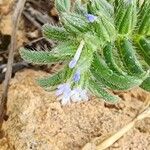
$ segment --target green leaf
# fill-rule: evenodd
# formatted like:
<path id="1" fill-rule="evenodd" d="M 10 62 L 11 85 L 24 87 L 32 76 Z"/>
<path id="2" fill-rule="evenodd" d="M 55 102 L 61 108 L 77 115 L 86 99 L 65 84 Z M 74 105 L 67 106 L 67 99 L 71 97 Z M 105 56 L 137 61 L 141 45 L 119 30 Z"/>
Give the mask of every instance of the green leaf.
<path id="1" fill-rule="evenodd" d="M 133 75 L 139 75 L 143 73 L 145 71 L 142 68 L 141 64 L 140 63 L 137 58 L 135 49 L 134 48 L 132 44 L 129 40 L 128 38 L 125 38 L 118 40 L 118 51 L 119 53 L 125 68 L 126 68 L 126 69 L 128 73 L 128 74 Z"/>
<path id="2" fill-rule="evenodd" d="M 78 14 L 83 15 L 87 14 L 87 4 L 82 4 L 81 0 L 76 0 L 73 4 L 73 12 L 77 13 Z"/>
<path id="3" fill-rule="evenodd" d="M 140 53 L 143 57 L 147 64 L 150 66 L 150 40 L 149 40 L 144 37 L 140 37 L 137 42 L 138 47 L 140 51 Z"/>
<path id="4" fill-rule="evenodd" d="M 110 103 L 114 103 L 118 102 L 120 98 L 119 97 L 109 93 L 101 84 L 94 81 L 95 80 L 90 80 L 89 85 L 89 90 L 95 95 L 101 98 L 103 98 L 106 102 Z"/>
<path id="5" fill-rule="evenodd" d="M 63 41 L 67 41 L 65 40 L 69 39 L 69 35 L 66 30 L 62 27 L 55 26 L 50 24 L 46 24 L 42 27 L 43 33 L 43 34 L 46 38 L 54 40 Z"/>
<path id="6" fill-rule="evenodd" d="M 118 58 L 117 59 L 114 55 L 114 51 L 113 50 L 115 49 L 111 43 L 108 43 L 103 50 L 103 54 L 106 62 L 109 68 L 115 72 L 115 73 L 123 75 L 125 75 L 127 74 L 123 71 L 122 70 L 120 67 L 116 62 Z"/>
<path id="7" fill-rule="evenodd" d="M 106 43 L 108 41 L 109 43 L 110 39 L 109 34 L 102 21 L 101 18 L 100 19 L 93 23 L 93 27 L 95 31 L 96 35 L 97 36 L 98 36 L 100 41 L 102 42 L 100 43 Z"/>
<path id="8" fill-rule="evenodd" d="M 45 88 L 54 87 L 54 86 L 65 82 L 67 76 L 69 72 L 67 66 L 66 68 L 54 74 L 44 78 L 38 79 L 37 80 L 37 81 L 40 86 Z"/>
<path id="9" fill-rule="evenodd" d="M 57 56 L 51 53 L 52 52 L 44 51 L 32 51 L 25 49 L 21 49 L 20 52 L 21 57 L 25 60 L 31 63 L 43 65 L 46 64 L 50 64 L 55 63 L 59 61 L 63 61 L 69 58 L 66 57 L 64 56 L 59 55 L 61 56 Z"/>
<path id="10" fill-rule="evenodd" d="M 71 1 L 69 0 L 55 0 L 56 9 L 61 13 L 62 12 L 69 12 L 71 7 Z"/>
<path id="11" fill-rule="evenodd" d="M 92 28 L 93 28 L 96 34 L 100 39 L 101 41 L 106 42 L 114 41 L 117 35 L 117 33 L 113 23 L 108 20 L 104 15 L 101 15 L 101 17 L 98 17 L 97 21 L 96 21 L 92 24 Z"/>
<path id="12" fill-rule="evenodd" d="M 136 24 L 137 20 L 137 15 L 136 4 L 136 0 L 130 0 L 132 1 L 126 0 L 120 0 L 119 5 L 116 11 L 116 17 L 115 22 L 116 20 L 116 26 L 119 33 L 120 34 L 130 34 L 133 30 Z"/>
<path id="13" fill-rule="evenodd" d="M 150 92 L 150 77 L 149 77 L 145 80 L 144 81 L 140 86 L 140 87 L 149 92 Z"/>
<path id="14" fill-rule="evenodd" d="M 127 75 L 123 76 L 124 75 L 117 74 L 110 69 L 109 68 L 102 58 L 97 54 L 96 55 L 95 53 L 94 58 L 90 71 L 91 69 L 91 72 L 95 78 L 95 79 L 101 83 L 103 83 L 103 85 L 114 90 L 127 90 L 132 88 L 136 86 L 139 86 L 147 77 L 149 73 L 149 72 L 144 73 L 139 77 L 131 76 Z"/>
<path id="15" fill-rule="evenodd" d="M 117 36 L 117 32 L 114 25 L 114 22 L 111 21 L 110 23 L 110 20 L 102 16 L 101 15 L 101 19 L 102 23 L 106 30 L 109 36 L 109 40 L 106 41 L 114 41 L 115 40 Z"/>
<path id="16" fill-rule="evenodd" d="M 142 35 L 150 35 L 150 1 L 149 0 L 145 0 L 143 4 L 139 13 L 139 18 L 138 29 L 138 33 Z"/>
<path id="17" fill-rule="evenodd" d="M 106 0 L 90 0 L 90 1 L 87 7 L 88 7 L 88 9 L 89 13 L 97 15 L 101 15 L 102 14 L 109 18 L 112 18 L 114 12 L 113 7 L 113 6 L 109 4 Z"/>
<path id="18" fill-rule="evenodd" d="M 78 47 L 77 44 L 70 41 L 65 41 L 67 42 L 62 42 L 60 43 L 54 48 L 52 50 L 53 53 L 59 56 L 59 55 L 64 56 L 73 56 L 75 53 Z"/>
<path id="19" fill-rule="evenodd" d="M 62 16 L 62 21 L 66 30 L 70 33 L 76 34 L 78 35 L 79 33 L 83 33 L 87 31 L 88 31 L 89 24 L 88 23 L 86 17 L 78 14 L 72 13 L 67 14 L 69 13 L 63 13 Z"/>

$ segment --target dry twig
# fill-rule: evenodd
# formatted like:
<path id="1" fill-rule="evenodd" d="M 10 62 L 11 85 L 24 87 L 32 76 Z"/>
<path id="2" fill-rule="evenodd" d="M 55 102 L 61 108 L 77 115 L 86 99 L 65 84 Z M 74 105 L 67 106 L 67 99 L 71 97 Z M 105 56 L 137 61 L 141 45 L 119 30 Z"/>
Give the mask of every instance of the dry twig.
<path id="1" fill-rule="evenodd" d="M 23 12 L 24 5 L 26 1 L 27 0 L 18 0 L 18 2 L 15 9 L 12 20 L 12 30 L 11 41 L 9 53 L 7 67 L 7 71 L 5 77 L 5 78 L 3 86 L 3 91 L 2 96 L 0 102 L 0 129 L 1 129 L 3 121 L 4 115 L 5 117 L 6 110 L 7 98 L 8 88 L 12 73 L 12 68 L 14 57 L 14 52 L 16 48 L 16 34 L 18 27 L 19 21 L 21 16 L 22 10 Z"/>

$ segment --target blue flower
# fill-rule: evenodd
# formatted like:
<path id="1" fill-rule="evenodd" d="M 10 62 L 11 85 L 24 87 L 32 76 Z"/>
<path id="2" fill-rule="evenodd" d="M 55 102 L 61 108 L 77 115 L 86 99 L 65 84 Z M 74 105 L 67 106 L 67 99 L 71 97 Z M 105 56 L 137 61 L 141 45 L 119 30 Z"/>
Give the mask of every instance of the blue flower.
<path id="1" fill-rule="evenodd" d="M 69 83 L 65 83 L 60 85 L 59 85 L 57 89 L 56 94 L 58 96 L 58 100 L 61 101 L 62 106 L 63 105 L 69 104 L 72 100 L 74 102 L 87 101 L 89 99 L 87 93 L 88 92 L 84 89 L 78 88 L 79 87 L 72 89 L 71 88 Z"/>
<path id="2" fill-rule="evenodd" d="M 87 93 L 88 92 L 84 89 L 78 88 L 74 88 L 76 89 L 72 90 L 71 98 L 73 102 L 78 102 L 83 100 L 86 101 L 89 99 Z"/>
<path id="3" fill-rule="evenodd" d="M 57 87 L 56 96 L 59 96 L 63 94 L 64 93 L 68 93 L 68 91 L 72 90 L 70 89 L 70 85 L 67 83 L 63 83 L 65 84 L 62 84 Z"/>
<path id="4" fill-rule="evenodd" d="M 60 100 L 62 105 L 65 105 L 70 103 L 72 99 L 73 102 L 88 101 L 89 97 L 88 99 L 87 91 L 85 89 L 77 88 L 76 88 L 72 90 L 71 89 L 69 85 L 70 84 L 64 83 L 66 84 L 60 84 L 62 85 L 58 86 L 58 91 L 61 90 L 59 94 L 59 91 L 57 96 L 59 96 L 58 99 L 59 100 Z"/>
<path id="5" fill-rule="evenodd" d="M 62 96 L 61 100 L 61 104 L 64 105 L 69 104 L 71 99 L 71 89 L 69 89 L 65 91 Z"/>
<path id="6" fill-rule="evenodd" d="M 77 59 L 76 61 L 74 58 L 70 61 L 69 66 L 69 68 L 72 68 L 70 69 L 74 68 L 77 63 Z"/>
<path id="7" fill-rule="evenodd" d="M 82 52 L 84 44 L 86 43 L 82 40 L 80 43 L 80 44 L 73 58 L 70 62 L 69 64 L 69 68 L 72 68 L 70 69 L 74 68 L 78 61 Z"/>
<path id="8" fill-rule="evenodd" d="M 89 99 L 87 94 L 87 90 L 83 89 L 85 90 L 81 90 L 80 93 L 81 98 L 85 101 L 88 101 Z"/>
<path id="9" fill-rule="evenodd" d="M 78 102 L 82 100 L 80 96 L 80 89 L 78 88 L 74 88 L 76 89 L 72 90 L 71 98 L 73 102 Z"/>
<path id="10" fill-rule="evenodd" d="M 61 101 L 62 105 L 66 105 L 66 104 L 70 103 L 71 95 L 71 89 L 69 84 L 68 83 L 64 83 L 64 84 L 59 85 L 57 89 L 59 90 L 56 91 L 56 95 L 60 97 L 58 99 Z"/>
<path id="11" fill-rule="evenodd" d="M 96 21 L 97 18 L 98 17 L 91 14 L 87 14 L 86 17 L 88 21 L 88 22 L 93 23 L 95 21 Z"/>
<path id="12" fill-rule="evenodd" d="M 76 73 L 75 73 L 73 78 L 74 82 L 78 82 L 80 79 L 80 71 L 76 71 Z"/>

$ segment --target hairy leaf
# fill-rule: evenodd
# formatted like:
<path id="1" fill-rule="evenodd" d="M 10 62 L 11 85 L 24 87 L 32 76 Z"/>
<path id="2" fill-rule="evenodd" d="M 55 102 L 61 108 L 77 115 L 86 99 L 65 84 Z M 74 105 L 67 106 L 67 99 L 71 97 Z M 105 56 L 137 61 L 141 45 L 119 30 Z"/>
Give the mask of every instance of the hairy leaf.
<path id="1" fill-rule="evenodd" d="M 55 0 L 55 4 L 58 11 L 61 12 L 69 12 L 71 7 L 71 1 L 69 0 Z"/>
<path id="2" fill-rule="evenodd" d="M 58 72 L 54 74 L 44 78 L 38 79 L 37 81 L 40 86 L 45 88 L 52 87 L 61 83 L 64 82 L 67 76 L 68 70 L 68 68 L 65 68 L 65 69 Z"/>
<path id="3" fill-rule="evenodd" d="M 136 4 L 136 0 L 120 0 L 119 3 L 116 13 L 116 17 L 115 22 L 116 20 L 116 26 L 118 30 L 119 34 L 130 34 L 133 30 L 136 24 L 137 18 Z"/>
<path id="4" fill-rule="evenodd" d="M 138 47 L 140 51 L 140 53 L 143 57 L 147 64 L 150 65 L 150 40 L 147 39 L 143 37 L 139 38 L 139 40 L 137 42 Z"/>
<path id="5" fill-rule="evenodd" d="M 50 24 L 45 24 L 42 28 L 44 36 L 49 39 L 61 41 L 66 41 L 64 40 L 69 39 L 69 35 L 66 30 L 62 27 L 55 26 Z"/>
<path id="6" fill-rule="evenodd" d="M 138 29 L 138 33 L 142 35 L 150 35 L 150 1 L 149 0 L 145 0 L 139 13 L 139 18 Z"/>
<path id="7" fill-rule="evenodd" d="M 83 15 L 87 14 L 87 4 L 82 4 L 81 0 L 76 0 L 73 5 L 73 8 L 74 12 L 78 14 Z"/>
<path id="8" fill-rule="evenodd" d="M 67 42 L 62 42 L 58 44 L 55 48 L 53 48 L 52 52 L 57 55 L 60 56 L 58 55 L 65 56 L 73 56 L 77 49 L 77 45 L 74 45 L 74 43 L 69 42 L 65 41 Z"/>
<path id="9" fill-rule="evenodd" d="M 149 77 L 145 80 L 144 81 L 140 86 L 140 87 L 149 92 L 150 92 L 150 77 Z"/>
<path id="10" fill-rule="evenodd" d="M 94 81 L 95 80 L 90 80 L 89 84 L 89 88 L 92 93 L 97 96 L 104 99 L 106 102 L 111 103 L 115 103 L 119 101 L 117 100 L 121 99 L 119 97 L 109 93 L 104 87 L 101 86 L 103 85 L 99 85 L 101 84 Z"/>
<path id="11" fill-rule="evenodd" d="M 99 54 L 95 54 L 93 64 L 92 62 L 91 72 L 97 81 L 99 81 L 108 87 L 115 90 L 125 90 L 130 89 L 136 86 L 139 86 L 142 82 L 148 75 L 148 71 L 147 73 L 143 73 L 143 74 L 140 78 L 136 77 L 133 77 L 128 75 L 122 76 L 124 75 L 119 75 L 114 72 L 108 68 L 107 64 L 105 64 L 104 60 L 99 56 L 97 55 Z"/>
<path id="12" fill-rule="evenodd" d="M 117 34 L 114 24 L 107 19 L 103 14 L 101 17 L 98 17 L 97 21 L 93 23 L 93 28 L 96 34 L 100 39 L 100 41 L 102 41 L 106 43 L 107 42 L 114 41 L 116 37 Z"/>
<path id="13" fill-rule="evenodd" d="M 90 3 L 88 5 L 88 11 L 93 14 L 94 12 L 95 15 L 99 15 L 104 14 L 106 17 L 111 18 L 112 18 L 114 12 L 113 8 L 114 9 L 112 5 L 111 5 L 105 0 L 90 0 Z"/>
<path id="14" fill-rule="evenodd" d="M 62 15 L 62 21 L 66 30 L 70 33 L 77 34 L 88 31 L 88 23 L 86 17 L 86 16 L 81 15 L 73 13 L 68 13 L 70 14 L 64 13 Z"/>
<path id="15" fill-rule="evenodd" d="M 116 61 L 117 57 L 116 59 L 114 56 L 113 50 L 115 49 L 111 43 L 108 43 L 104 49 L 103 50 L 103 54 L 106 62 L 110 69 L 117 73 L 117 74 L 126 75 L 126 73 L 125 72 L 121 70 L 120 66 L 117 65 Z"/>
<path id="16" fill-rule="evenodd" d="M 142 68 L 142 67 L 136 56 L 136 53 L 134 48 L 132 44 L 129 40 L 130 39 L 124 38 L 122 40 L 121 38 L 119 42 L 118 43 L 118 50 L 121 58 L 126 69 L 130 75 L 139 75 L 143 73 L 145 71 Z"/>
<path id="17" fill-rule="evenodd" d="M 27 61 L 31 63 L 38 64 L 42 65 L 47 64 L 55 63 L 59 61 L 63 61 L 67 59 L 67 57 L 59 55 L 61 56 L 58 56 L 57 54 L 57 56 L 51 53 L 52 52 L 44 51 L 32 51 L 24 49 L 21 49 L 20 52 L 22 58 Z"/>

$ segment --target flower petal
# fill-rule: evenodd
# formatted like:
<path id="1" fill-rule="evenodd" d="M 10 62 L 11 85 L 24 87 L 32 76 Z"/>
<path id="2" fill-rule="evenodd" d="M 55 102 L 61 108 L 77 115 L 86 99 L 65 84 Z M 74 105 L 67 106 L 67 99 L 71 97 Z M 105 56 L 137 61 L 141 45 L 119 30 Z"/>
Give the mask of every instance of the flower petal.
<path id="1" fill-rule="evenodd" d="M 73 80 L 75 81 L 73 82 L 78 82 L 80 79 L 80 71 L 77 71 L 74 75 Z"/>
<path id="2" fill-rule="evenodd" d="M 71 103 L 70 102 L 70 97 L 63 97 L 61 101 L 61 104 L 64 105 Z"/>
<path id="3" fill-rule="evenodd" d="M 56 88 L 59 89 L 60 89 L 64 87 L 65 85 L 66 84 L 61 84 Z"/>
<path id="4" fill-rule="evenodd" d="M 59 95 L 63 94 L 63 89 L 58 89 L 56 92 L 56 96 L 61 96 Z"/>
<path id="5" fill-rule="evenodd" d="M 73 90 L 71 96 L 71 98 L 73 102 L 77 102 L 82 100 L 80 96 L 80 90 L 77 88 Z"/>
<path id="6" fill-rule="evenodd" d="M 70 69 L 74 68 L 77 62 L 74 58 L 70 61 L 69 66 L 69 68 L 72 68 Z"/>
<path id="7" fill-rule="evenodd" d="M 88 22 L 93 23 L 95 21 L 96 21 L 97 18 L 98 17 L 91 14 L 88 14 L 86 15 Z"/>
<path id="8" fill-rule="evenodd" d="M 81 98 L 86 101 L 88 101 L 89 97 L 88 99 L 87 91 L 86 90 L 82 90 L 80 94 Z"/>

